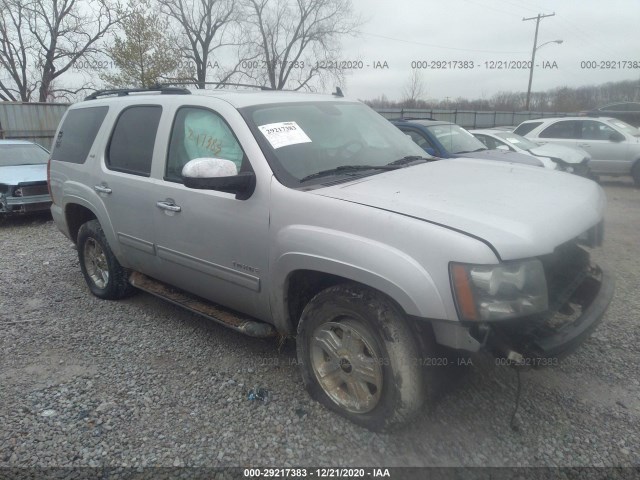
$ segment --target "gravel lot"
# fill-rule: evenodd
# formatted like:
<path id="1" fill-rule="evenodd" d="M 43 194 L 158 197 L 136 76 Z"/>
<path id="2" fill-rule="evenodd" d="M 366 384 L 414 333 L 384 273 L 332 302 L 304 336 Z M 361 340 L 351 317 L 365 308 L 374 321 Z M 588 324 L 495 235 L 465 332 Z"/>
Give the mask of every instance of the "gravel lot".
<path id="1" fill-rule="evenodd" d="M 617 276 L 617 293 L 603 324 L 575 354 L 555 368 L 523 372 L 519 432 L 508 427 L 516 392 L 516 373 L 483 356 L 473 357 L 473 366 L 456 370 L 438 402 L 405 430 L 391 434 L 375 434 L 347 422 L 308 399 L 295 364 L 295 347 L 291 341 L 279 353 L 277 341 L 248 338 L 143 293 L 121 302 L 101 301 L 90 294 L 81 275 L 75 250 L 46 216 L 0 220 L 0 467 L 67 466 L 599 466 L 640 466 L 640 330 L 639 326 L 640 248 L 640 191 L 629 182 L 616 180 L 604 184 L 609 200 L 605 246 L 594 254 L 597 260 L 609 265 Z M 257 385 L 272 391 L 270 404 L 248 401 L 247 391 Z"/>

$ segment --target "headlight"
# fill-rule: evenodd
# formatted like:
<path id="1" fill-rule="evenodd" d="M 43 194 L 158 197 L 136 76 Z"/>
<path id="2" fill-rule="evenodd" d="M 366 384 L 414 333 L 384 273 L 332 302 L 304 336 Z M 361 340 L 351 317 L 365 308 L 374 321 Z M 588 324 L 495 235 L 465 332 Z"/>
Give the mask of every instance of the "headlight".
<path id="1" fill-rule="evenodd" d="M 506 319 L 520 317 L 542 312 L 548 309 L 548 299 L 546 279 L 542 265 L 539 260 L 532 260 L 504 263 L 497 265 L 474 265 L 454 263 L 450 263 L 450 273 L 454 296 L 459 315 L 462 320 L 476 320 L 485 321 Z"/>

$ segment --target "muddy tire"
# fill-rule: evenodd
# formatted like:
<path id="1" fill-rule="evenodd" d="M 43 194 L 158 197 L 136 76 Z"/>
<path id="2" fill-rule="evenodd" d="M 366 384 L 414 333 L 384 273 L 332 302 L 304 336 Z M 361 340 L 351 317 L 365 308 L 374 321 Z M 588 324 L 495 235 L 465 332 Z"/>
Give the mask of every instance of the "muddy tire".
<path id="1" fill-rule="evenodd" d="M 86 282 L 93 295 L 103 299 L 119 299 L 130 295 L 134 290 L 128 281 L 128 271 L 121 266 L 110 249 L 102 228 L 97 220 L 91 220 L 80 227 L 77 239 L 77 247 L 80 266 Z"/>
<path id="2" fill-rule="evenodd" d="M 395 304 L 378 292 L 353 284 L 343 284 L 328 288 L 317 294 L 307 305 L 302 314 L 297 333 L 297 356 L 305 386 L 311 396 L 325 406 L 357 424 L 375 431 L 385 431 L 397 428 L 408 421 L 420 410 L 425 398 L 423 373 L 419 361 L 418 346 L 403 314 Z"/>

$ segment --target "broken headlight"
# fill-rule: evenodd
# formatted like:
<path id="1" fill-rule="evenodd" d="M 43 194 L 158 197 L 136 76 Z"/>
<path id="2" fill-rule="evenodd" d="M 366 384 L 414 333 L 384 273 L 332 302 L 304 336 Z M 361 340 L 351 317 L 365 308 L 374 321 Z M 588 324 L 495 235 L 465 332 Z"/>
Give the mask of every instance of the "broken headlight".
<path id="1" fill-rule="evenodd" d="M 474 265 L 455 263 L 450 263 L 450 274 L 454 297 L 459 316 L 463 320 L 474 320 L 487 321 L 509 319 L 539 313 L 548 309 L 548 302 L 547 283 L 542 263 L 536 259 L 523 261 L 511 262 L 494 265 Z"/>

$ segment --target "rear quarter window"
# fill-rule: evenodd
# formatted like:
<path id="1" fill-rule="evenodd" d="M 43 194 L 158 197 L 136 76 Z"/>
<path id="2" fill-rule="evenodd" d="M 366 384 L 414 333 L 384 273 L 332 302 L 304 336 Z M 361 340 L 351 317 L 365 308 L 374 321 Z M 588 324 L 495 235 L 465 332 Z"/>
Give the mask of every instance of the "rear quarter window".
<path id="1" fill-rule="evenodd" d="M 541 122 L 532 122 L 530 123 L 524 123 L 518 126 L 513 132 L 519 135 L 524 136 L 543 123 Z"/>
<path id="2" fill-rule="evenodd" d="M 54 142 L 51 158 L 55 160 L 72 163 L 80 164 L 84 163 L 95 140 L 97 133 L 101 126 L 108 111 L 108 106 L 99 106 L 70 110 L 67 114 L 58 133 Z"/>

